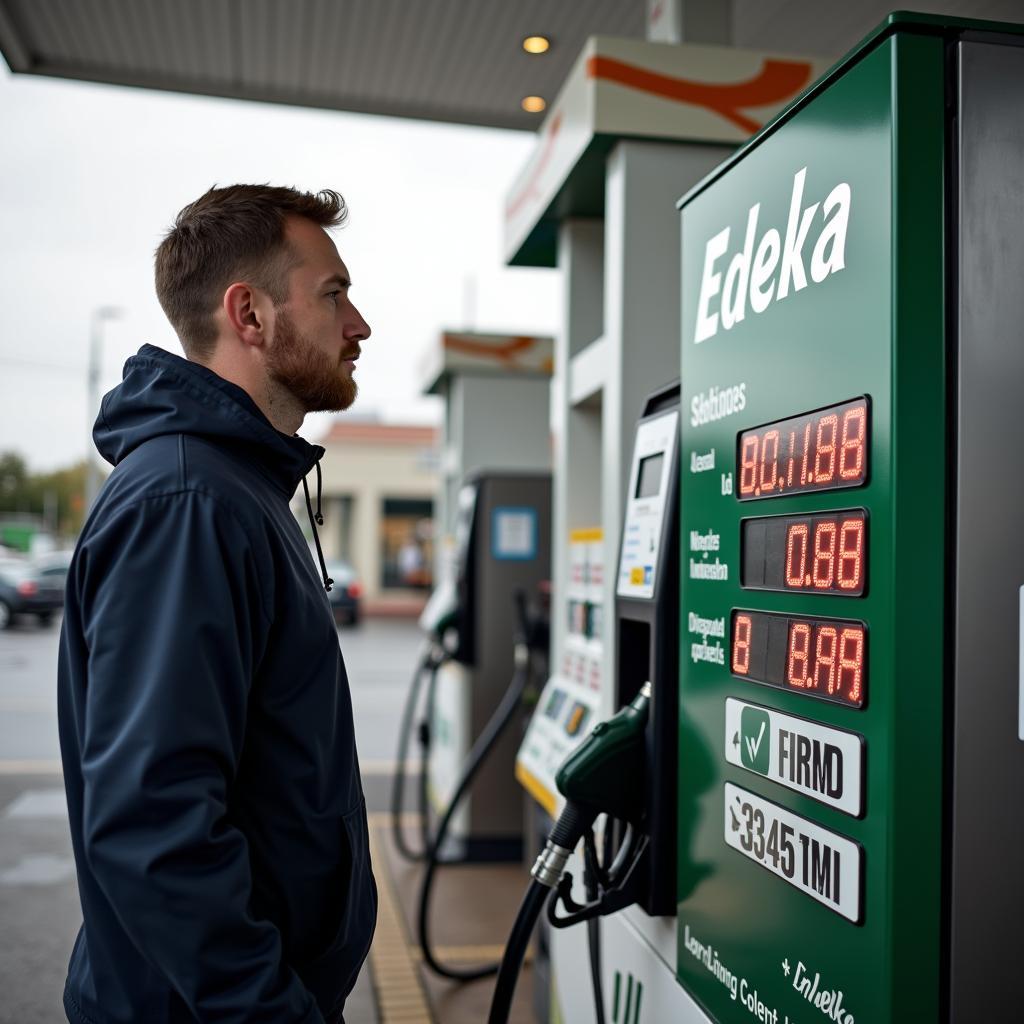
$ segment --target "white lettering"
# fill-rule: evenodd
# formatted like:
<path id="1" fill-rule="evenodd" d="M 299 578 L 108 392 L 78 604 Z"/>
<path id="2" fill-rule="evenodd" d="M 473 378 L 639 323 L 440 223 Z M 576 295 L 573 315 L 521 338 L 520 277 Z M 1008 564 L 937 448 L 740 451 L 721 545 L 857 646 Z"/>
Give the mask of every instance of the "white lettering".
<path id="1" fill-rule="evenodd" d="M 758 246 L 750 283 L 750 298 L 751 306 L 755 313 L 762 313 L 768 308 L 773 298 L 775 287 L 773 276 L 779 260 L 781 241 L 778 230 L 772 228 L 766 232 Z M 764 287 L 767 282 L 768 288 Z"/>
<path id="2" fill-rule="evenodd" d="M 695 343 L 699 343 L 715 334 L 718 328 L 718 314 L 708 312 L 711 301 L 720 290 L 721 274 L 713 272 L 714 262 L 727 251 L 730 229 L 726 228 L 711 239 L 707 244 L 701 286 Z"/>
<path id="3" fill-rule="evenodd" d="M 744 410 L 746 403 L 745 389 L 746 385 L 742 384 L 723 388 L 711 387 L 708 392 L 702 392 L 691 399 L 691 426 L 695 427 L 733 415 Z"/>
<path id="4" fill-rule="evenodd" d="M 791 278 L 796 292 L 807 286 L 802 253 L 811 222 L 819 204 L 815 203 L 801 212 L 804 184 L 807 170 L 806 166 L 795 174 L 786 234 L 782 254 L 780 277 L 777 294 L 777 300 L 781 300 L 788 295 Z"/>
<path id="5" fill-rule="evenodd" d="M 715 265 L 728 253 L 731 228 L 724 228 L 706 243 L 694 336 L 695 344 L 715 336 L 720 325 L 728 331 L 745 319 L 748 300 L 753 314 L 764 313 L 770 305 L 806 288 L 808 283 L 805 253 L 812 225 L 820 220 L 820 229 L 811 253 L 810 264 L 811 283 L 819 283 L 846 267 L 845 249 L 852 198 L 851 185 L 841 181 L 830 191 L 823 202 L 813 202 L 805 207 L 803 201 L 808 168 L 804 167 L 794 174 L 784 239 L 776 227 L 768 227 L 755 246 L 761 203 L 755 203 L 749 208 L 742 248 L 731 256 L 724 278 Z"/>
<path id="6" fill-rule="evenodd" d="M 760 204 L 755 204 L 749 212 L 743 250 L 735 255 L 730 263 L 726 276 L 723 291 L 721 317 L 723 327 L 727 330 L 743 320 L 745 315 L 748 282 Z"/>
<path id="7" fill-rule="evenodd" d="M 814 248 L 811 265 L 811 275 L 814 282 L 819 283 L 832 273 L 845 269 L 845 245 L 849 216 L 851 196 L 850 186 L 844 182 L 837 185 L 827 196 L 823 205 L 823 211 L 826 217 L 833 208 L 837 208 L 835 214 L 826 224 Z M 825 255 L 826 248 L 831 241 L 831 250 L 827 259 Z"/>

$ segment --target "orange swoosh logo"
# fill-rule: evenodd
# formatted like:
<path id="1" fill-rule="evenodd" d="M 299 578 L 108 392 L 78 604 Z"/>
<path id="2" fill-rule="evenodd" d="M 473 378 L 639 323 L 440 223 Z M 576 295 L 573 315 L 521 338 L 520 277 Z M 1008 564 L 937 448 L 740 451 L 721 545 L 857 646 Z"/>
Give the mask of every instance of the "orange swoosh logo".
<path id="1" fill-rule="evenodd" d="M 554 117 L 548 129 L 543 151 L 531 175 L 519 193 L 508 202 L 506 209 L 508 217 L 514 217 L 522 206 L 530 199 L 539 194 L 535 186 L 550 160 L 553 152 L 555 140 L 562 126 L 563 114 L 560 110 Z"/>
<path id="2" fill-rule="evenodd" d="M 512 363 L 518 354 L 531 348 L 534 343 L 534 338 L 523 336 L 512 338 L 508 341 L 498 345 L 479 342 L 463 337 L 449 335 L 445 337 L 444 344 L 446 348 L 481 357 L 495 359 L 500 362 Z"/>
<path id="3" fill-rule="evenodd" d="M 742 129 L 752 133 L 762 127 L 761 123 L 742 113 L 743 109 L 772 105 L 791 98 L 809 83 L 813 69 L 809 63 L 766 59 L 759 73 L 746 81 L 726 84 L 712 84 L 675 77 L 655 72 L 608 57 L 594 56 L 588 60 L 587 71 L 589 76 L 679 102 L 705 107 L 717 113 Z"/>

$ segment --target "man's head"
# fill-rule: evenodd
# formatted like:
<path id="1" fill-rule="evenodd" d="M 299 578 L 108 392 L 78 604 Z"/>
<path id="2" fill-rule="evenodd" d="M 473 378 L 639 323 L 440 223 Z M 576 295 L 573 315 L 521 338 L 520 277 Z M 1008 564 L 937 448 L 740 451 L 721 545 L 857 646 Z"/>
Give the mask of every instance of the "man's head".
<path id="1" fill-rule="evenodd" d="M 273 399 L 275 392 L 284 392 L 302 412 L 348 408 L 356 396 L 356 385 L 352 373 L 360 342 L 369 336 L 370 329 L 348 297 L 349 274 L 325 228 L 342 225 L 348 213 L 343 198 L 335 192 L 303 193 L 291 188 L 262 185 L 238 185 L 213 189 L 183 209 L 156 252 L 156 290 L 163 309 L 179 337 L 188 358 L 218 368 L 229 367 L 228 377 Z"/>

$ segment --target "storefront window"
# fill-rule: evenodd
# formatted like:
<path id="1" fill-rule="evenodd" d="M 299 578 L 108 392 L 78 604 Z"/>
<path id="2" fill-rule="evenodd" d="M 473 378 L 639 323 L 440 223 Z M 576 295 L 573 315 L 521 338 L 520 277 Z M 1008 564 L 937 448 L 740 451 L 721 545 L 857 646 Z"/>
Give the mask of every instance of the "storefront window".
<path id="1" fill-rule="evenodd" d="M 432 585 L 433 559 L 433 501 L 428 499 L 384 498 L 381 521 L 382 565 L 382 588 L 407 588 L 429 590 Z"/>

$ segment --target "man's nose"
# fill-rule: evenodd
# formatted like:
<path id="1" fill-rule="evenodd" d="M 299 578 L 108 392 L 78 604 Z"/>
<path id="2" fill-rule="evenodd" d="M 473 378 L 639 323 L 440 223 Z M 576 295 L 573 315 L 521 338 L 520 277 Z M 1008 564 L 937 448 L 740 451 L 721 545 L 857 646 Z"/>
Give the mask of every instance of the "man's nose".
<path id="1" fill-rule="evenodd" d="M 366 340 L 372 333 L 369 325 L 355 306 L 353 304 L 351 322 L 346 333 L 349 338 L 353 340 Z"/>

